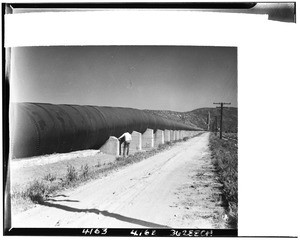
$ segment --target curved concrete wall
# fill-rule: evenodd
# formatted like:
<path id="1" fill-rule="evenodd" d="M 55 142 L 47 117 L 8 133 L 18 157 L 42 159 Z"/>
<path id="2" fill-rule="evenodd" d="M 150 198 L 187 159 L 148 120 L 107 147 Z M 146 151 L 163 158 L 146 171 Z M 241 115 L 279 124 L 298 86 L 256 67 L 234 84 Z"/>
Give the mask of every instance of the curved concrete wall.
<path id="1" fill-rule="evenodd" d="M 118 137 L 126 131 L 131 132 L 136 131 L 142 133 L 149 129 L 157 130 L 158 129 L 163 130 L 167 129 L 172 130 L 200 130 L 191 127 L 184 124 L 169 120 L 138 109 L 114 107 L 83 106 L 77 105 L 57 105 L 42 103 L 16 103 L 12 105 L 11 137 L 12 139 L 12 151 L 13 157 L 20 158 L 55 153 L 60 153 L 88 149 L 98 149 L 112 136 Z"/>

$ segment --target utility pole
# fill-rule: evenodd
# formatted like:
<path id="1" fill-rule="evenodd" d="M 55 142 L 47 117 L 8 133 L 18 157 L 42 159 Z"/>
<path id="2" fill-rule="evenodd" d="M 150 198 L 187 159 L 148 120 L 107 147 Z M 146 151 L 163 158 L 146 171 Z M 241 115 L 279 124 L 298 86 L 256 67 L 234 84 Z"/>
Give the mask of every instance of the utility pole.
<path id="1" fill-rule="evenodd" d="M 222 127 L 223 113 L 223 106 L 225 105 L 229 105 L 232 103 L 219 102 L 221 103 L 212 103 L 215 104 L 221 105 L 220 106 L 221 111 L 220 116 L 220 139 L 222 139 Z"/>

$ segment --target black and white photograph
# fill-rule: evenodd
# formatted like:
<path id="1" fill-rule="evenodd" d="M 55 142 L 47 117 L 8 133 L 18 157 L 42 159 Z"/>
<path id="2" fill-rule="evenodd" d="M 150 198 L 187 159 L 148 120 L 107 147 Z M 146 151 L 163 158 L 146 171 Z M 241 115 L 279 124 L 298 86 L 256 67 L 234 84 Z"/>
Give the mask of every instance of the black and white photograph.
<path id="1" fill-rule="evenodd" d="M 18 38 L 14 44 L 12 34 L 8 32 L 8 39 L 13 42 L 5 48 L 5 75 L 9 90 L 7 117 L 8 121 L 7 136 L 8 159 L 4 162 L 5 173 L 4 220 L 9 229 L 56 229 L 61 232 L 49 235 L 66 235 L 66 229 L 81 229 L 71 235 L 126 236 L 164 236 L 179 237 L 192 236 L 197 237 L 231 236 L 236 237 L 240 226 L 244 226 L 239 219 L 241 211 L 244 218 L 244 210 L 240 211 L 240 203 L 245 207 L 245 189 L 255 190 L 244 184 L 249 175 L 263 178 L 260 172 L 245 171 L 244 162 L 256 168 L 258 160 L 253 159 L 252 149 L 260 147 L 260 139 L 253 141 L 253 128 L 261 129 L 261 115 L 247 115 L 244 111 L 254 112 L 245 101 L 248 95 L 242 93 L 256 89 L 257 93 L 252 93 L 256 99 L 263 98 L 259 90 L 265 84 L 257 79 L 250 82 L 244 80 L 245 69 L 258 76 L 256 70 L 245 63 L 246 53 L 255 55 L 250 45 L 230 39 L 222 44 L 219 37 L 211 44 L 199 41 L 186 44 L 161 42 L 152 44 L 146 42 L 128 44 L 127 32 L 119 29 L 118 36 L 125 33 L 125 44 L 121 44 L 101 32 L 102 21 L 98 28 L 90 27 L 106 40 L 99 44 L 89 41 L 85 44 L 30 44 L 18 45 Z M 288 14 L 277 19 L 273 14 L 271 20 L 286 24 L 295 24 L 293 16 Z M 33 20 L 37 16 L 47 16 L 54 19 L 51 11 L 41 9 L 32 12 Z M 30 12 L 27 7 L 15 11 L 14 15 L 23 16 Z M 61 17 L 75 12 L 57 12 L 56 20 L 60 22 Z M 138 38 L 146 31 L 147 27 L 135 32 Z M 252 30 L 242 29 L 246 36 L 253 36 Z M 101 13 L 94 10 L 90 13 L 91 19 Z M 265 44 L 264 40 L 257 38 L 252 41 L 256 47 L 261 40 Z M 255 13 L 260 21 L 264 20 L 261 11 Z M 225 36 L 231 33 L 220 30 L 219 35 Z M 12 18 L 6 18 L 11 26 L 15 26 Z M 196 30 L 191 25 L 188 30 L 196 35 Z M 45 27 L 37 35 L 42 35 L 49 28 Z M 129 230 L 125 234 L 112 229 Z M 257 61 L 264 61 L 256 52 Z M 79 13 L 88 16 L 87 10 Z M 242 153 L 239 147 L 242 138 Z M 203 27 L 205 33 L 211 29 Z M 40 234 L 48 236 L 46 230 Z M 265 103 L 261 102 L 258 112 Z M 79 29 L 85 23 L 78 23 Z M 227 9 L 227 14 L 235 12 Z M 249 120 L 254 124 L 249 127 Z M 171 32 L 178 31 L 170 28 Z"/>
<path id="2" fill-rule="evenodd" d="M 237 47 L 228 47 L 110 46 L 106 47 L 92 46 L 76 47 L 20 47 L 12 49 L 12 63 L 11 82 L 14 90 L 11 95 L 12 117 L 12 159 L 11 163 L 12 225 L 18 227 L 92 227 L 103 226 L 112 228 L 157 227 L 196 228 L 237 228 L 237 177 Z"/>

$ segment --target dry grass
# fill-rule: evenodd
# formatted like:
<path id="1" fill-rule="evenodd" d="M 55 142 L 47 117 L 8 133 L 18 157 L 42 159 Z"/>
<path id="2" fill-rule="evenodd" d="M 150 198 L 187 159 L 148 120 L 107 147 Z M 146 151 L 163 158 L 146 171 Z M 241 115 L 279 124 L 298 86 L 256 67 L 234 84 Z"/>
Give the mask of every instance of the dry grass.
<path id="1" fill-rule="evenodd" d="M 66 184 L 70 184 L 72 182 L 76 181 L 78 177 L 78 174 L 74 166 L 70 165 L 67 167 L 67 171 L 65 179 L 66 180 Z"/>
<path id="2" fill-rule="evenodd" d="M 49 181 L 51 182 L 56 180 L 57 177 L 53 174 L 52 173 L 48 173 L 44 178 L 44 180 Z"/>
<path id="3" fill-rule="evenodd" d="M 219 139 L 219 138 L 212 134 L 210 136 L 210 147 L 213 164 L 215 165 L 220 182 L 223 184 L 223 193 L 227 203 L 229 218 L 229 224 L 233 227 L 237 227 L 238 210 L 237 212 L 238 202 L 238 150 L 236 142 L 228 140 L 229 141 Z"/>

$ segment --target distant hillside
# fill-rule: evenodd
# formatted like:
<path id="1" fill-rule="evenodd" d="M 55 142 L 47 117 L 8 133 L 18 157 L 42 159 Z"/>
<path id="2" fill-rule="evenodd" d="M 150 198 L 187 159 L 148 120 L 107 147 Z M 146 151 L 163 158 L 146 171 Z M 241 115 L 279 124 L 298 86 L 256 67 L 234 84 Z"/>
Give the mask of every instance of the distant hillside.
<path id="1" fill-rule="evenodd" d="M 216 115 L 218 119 L 218 126 L 219 128 L 220 114 L 220 109 L 212 108 L 200 108 L 192 111 L 186 112 L 178 112 L 166 110 L 144 110 L 146 111 L 166 118 L 184 123 L 190 126 L 197 127 L 207 130 L 208 128 L 208 115 L 210 112 L 210 130 L 214 130 L 216 128 L 215 117 Z M 223 108 L 223 130 L 229 132 L 237 132 L 237 126 L 238 122 L 237 117 L 237 113 L 238 109 L 230 107 L 231 108 Z"/>

